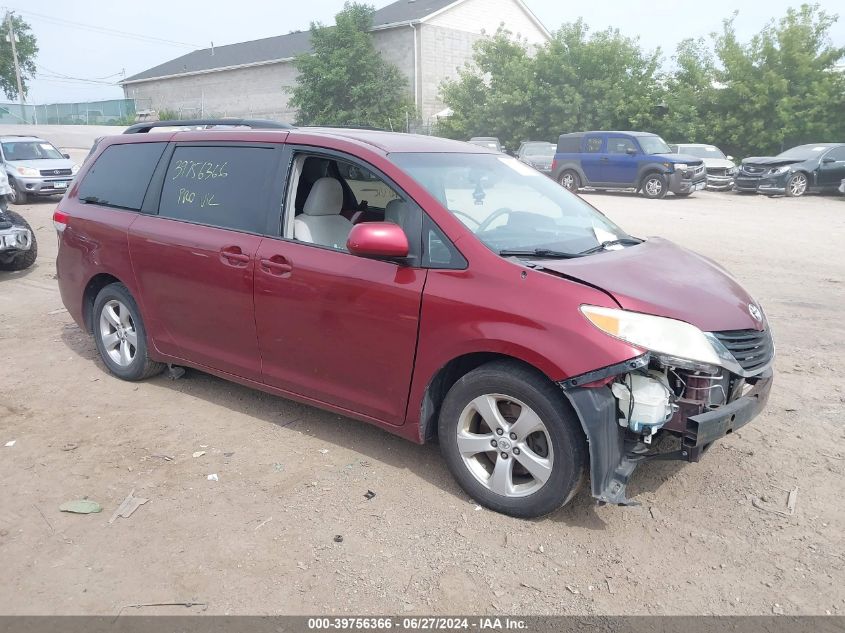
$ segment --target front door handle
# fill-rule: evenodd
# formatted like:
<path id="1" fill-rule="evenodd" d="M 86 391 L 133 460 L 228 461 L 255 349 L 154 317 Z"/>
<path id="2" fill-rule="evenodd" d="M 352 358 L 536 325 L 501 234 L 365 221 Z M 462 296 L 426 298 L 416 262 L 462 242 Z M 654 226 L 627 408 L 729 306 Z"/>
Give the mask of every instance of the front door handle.
<path id="1" fill-rule="evenodd" d="M 272 275 L 284 277 L 289 277 L 292 270 L 292 266 L 286 258 L 280 255 L 275 255 L 269 258 L 261 258 L 259 262 L 261 269 L 265 272 Z"/>
<path id="2" fill-rule="evenodd" d="M 237 267 L 243 267 L 247 265 L 251 259 L 250 256 L 242 252 L 241 248 L 237 246 L 228 246 L 221 249 L 220 254 L 221 260 L 225 264 Z"/>

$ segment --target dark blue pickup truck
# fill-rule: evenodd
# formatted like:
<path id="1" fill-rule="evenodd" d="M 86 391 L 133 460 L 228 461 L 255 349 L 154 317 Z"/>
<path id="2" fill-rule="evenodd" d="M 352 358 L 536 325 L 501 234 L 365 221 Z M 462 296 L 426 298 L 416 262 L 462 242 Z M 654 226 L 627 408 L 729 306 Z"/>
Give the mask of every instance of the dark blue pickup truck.
<path id="1" fill-rule="evenodd" d="M 674 154 L 662 138 L 652 133 L 624 131 L 590 131 L 560 135 L 552 167 L 551 177 L 572 192 L 584 187 L 596 189 L 634 189 L 649 198 L 663 198 L 669 191 L 678 196 L 686 196 L 706 187 L 706 168 L 701 159 L 691 156 Z"/>

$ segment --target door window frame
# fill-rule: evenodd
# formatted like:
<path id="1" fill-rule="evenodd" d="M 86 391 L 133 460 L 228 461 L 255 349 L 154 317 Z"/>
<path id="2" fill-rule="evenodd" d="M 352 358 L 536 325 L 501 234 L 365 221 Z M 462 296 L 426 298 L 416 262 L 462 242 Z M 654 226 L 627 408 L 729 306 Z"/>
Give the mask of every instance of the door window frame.
<path id="1" fill-rule="evenodd" d="M 367 170 L 380 179 L 398 194 L 402 200 L 416 210 L 417 218 L 414 223 L 416 235 L 408 237 L 409 247 L 409 257 L 403 265 L 415 268 L 423 268 L 422 263 L 423 259 L 422 236 L 423 216 L 427 215 L 423 209 L 404 189 L 377 167 L 353 155 L 333 149 L 305 145 L 285 144 L 285 191 L 280 217 L 275 218 L 274 231 L 268 237 L 288 242 L 321 249 L 354 257 L 359 257 L 345 250 L 341 250 L 319 244 L 301 241 L 293 238 L 293 229 L 295 217 L 295 202 L 303 161 L 298 158 L 315 157 L 347 162 Z M 388 263 L 397 264 L 388 260 L 374 260 Z"/>

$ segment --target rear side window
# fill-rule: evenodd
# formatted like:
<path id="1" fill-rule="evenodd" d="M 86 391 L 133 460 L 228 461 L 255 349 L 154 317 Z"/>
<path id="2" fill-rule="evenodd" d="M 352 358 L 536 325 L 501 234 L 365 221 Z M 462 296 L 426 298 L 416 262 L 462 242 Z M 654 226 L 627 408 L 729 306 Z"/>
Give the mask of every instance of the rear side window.
<path id="1" fill-rule="evenodd" d="M 132 143 L 111 145 L 102 152 L 79 185 L 78 198 L 83 202 L 133 210 L 140 210 L 152 175 L 168 143 L 152 142 L 150 143 Z"/>
<path id="2" fill-rule="evenodd" d="M 175 149 L 167 170 L 161 196 L 159 216 L 223 228 L 263 234 L 266 227 L 273 179 L 278 177 L 276 170 L 276 155 L 273 149 L 261 147 L 182 146 Z"/>
<path id="3" fill-rule="evenodd" d="M 588 137 L 585 144 L 585 151 L 588 153 L 597 153 L 601 152 L 603 140 L 601 137 Z"/>
<path id="4" fill-rule="evenodd" d="M 579 153 L 581 150 L 581 144 L 582 136 L 561 136 L 559 139 L 557 151 L 560 153 Z"/>

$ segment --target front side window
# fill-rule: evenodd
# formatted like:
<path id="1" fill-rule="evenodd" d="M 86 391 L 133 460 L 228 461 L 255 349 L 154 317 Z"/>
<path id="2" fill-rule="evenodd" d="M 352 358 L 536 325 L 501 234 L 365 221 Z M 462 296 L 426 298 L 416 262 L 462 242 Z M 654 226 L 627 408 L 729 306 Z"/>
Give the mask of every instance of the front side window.
<path id="1" fill-rule="evenodd" d="M 6 161 L 30 160 L 53 159 L 63 159 L 64 157 L 60 151 L 51 144 L 45 141 L 13 141 L 2 143 L 2 148 Z"/>
<path id="2" fill-rule="evenodd" d="M 605 242 L 625 238 L 626 233 L 576 195 L 572 194 L 535 170 L 511 157 L 479 154 L 439 153 L 396 153 L 390 155 L 391 160 L 404 170 L 472 231 L 479 240 L 495 252 L 518 250 L 533 251 L 540 248 L 576 254 Z"/>
<path id="3" fill-rule="evenodd" d="M 637 150 L 636 146 L 632 140 L 628 138 L 618 137 L 608 138 L 608 153 L 615 154 L 626 154 L 630 151 L 636 152 Z"/>
<path id="4" fill-rule="evenodd" d="M 354 225 L 369 222 L 389 222 L 399 225 L 407 236 L 413 257 L 419 254 L 421 223 L 421 209 L 373 170 L 363 164 L 328 155 L 310 155 L 303 152 L 295 157 L 289 192 L 288 210 L 284 236 L 302 242 L 342 251 L 346 250 L 347 239 Z"/>
<path id="5" fill-rule="evenodd" d="M 166 173 L 160 201 L 159 216 L 223 228 L 258 233 L 265 232 L 269 208 L 269 185 L 275 177 L 276 162 L 274 149 L 266 147 L 207 146 L 180 146 L 175 149 Z"/>
<path id="6" fill-rule="evenodd" d="M 845 161 L 845 146 L 841 146 L 833 149 L 824 158 L 829 158 L 834 160 L 838 162 Z"/>
<path id="7" fill-rule="evenodd" d="M 80 183 L 77 195 L 80 202 L 133 210 L 140 210 L 152 175 L 167 145 L 161 142 L 135 143 L 117 144 L 107 147 L 97 158 Z"/>

